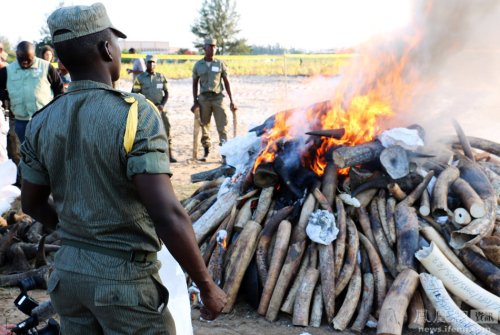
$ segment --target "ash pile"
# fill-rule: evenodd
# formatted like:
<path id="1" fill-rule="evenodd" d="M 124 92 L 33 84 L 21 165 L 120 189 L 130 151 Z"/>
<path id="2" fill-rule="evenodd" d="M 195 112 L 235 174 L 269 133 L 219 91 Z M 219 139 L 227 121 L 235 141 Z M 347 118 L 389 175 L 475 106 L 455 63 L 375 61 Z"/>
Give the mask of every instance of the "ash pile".
<path id="1" fill-rule="evenodd" d="M 222 313 L 230 313 L 237 299 L 244 296 L 268 322 L 277 320 L 282 312 L 293 317 L 293 325 L 318 327 L 322 324 L 342 331 L 347 329 L 360 333 L 367 327 L 376 328 L 377 334 L 400 334 L 407 329 L 423 329 L 433 323 L 445 322 L 462 334 L 490 334 L 470 312 L 480 311 L 496 322 L 500 316 L 500 223 L 496 221 L 500 192 L 500 143 L 466 136 L 458 123 L 453 121 L 457 135 L 445 137 L 436 143 L 426 143 L 424 129 L 417 125 L 380 132 L 371 138 L 357 139 L 355 145 L 344 140 L 348 129 L 321 129 L 323 122 L 316 123 L 307 133 L 291 135 L 284 121 L 300 111 L 288 110 L 272 116 L 262 125 L 251 130 L 244 139 L 230 141 L 222 151 L 230 165 L 192 176 L 192 181 L 206 181 L 182 204 L 190 215 L 201 253 L 214 280 L 227 294 L 229 302 Z M 319 121 L 332 108 L 327 101 L 302 109 Z M 231 151 L 237 159 L 231 160 Z"/>

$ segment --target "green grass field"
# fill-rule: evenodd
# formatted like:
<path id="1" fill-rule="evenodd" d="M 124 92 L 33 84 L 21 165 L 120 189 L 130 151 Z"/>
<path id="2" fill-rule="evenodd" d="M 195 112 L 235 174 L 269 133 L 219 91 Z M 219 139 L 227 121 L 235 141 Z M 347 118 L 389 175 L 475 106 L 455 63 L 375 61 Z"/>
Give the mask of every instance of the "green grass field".
<path id="1" fill-rule="evenodd" d="M 345 59 L 304 59 L 301 63 L 300 59 L 287 59 L 287 75 L 293 76 L 300 75 L 304 75 L 308 76 L 317 75 L 333 76 L 340 74 L 340 68 L 346 64 L 349 60 Z M 236 76 L 241 75 L 284 75 L 284 60 L 265 61 L 263 60 L 225 60 L 230 70 L 230 75 Z M 174 79 L 191 77 L 193 68 L 195 61 L 186 61 L 184 62 L 163 63 L 157 65 L 156 71 L 164 74 L 169 78 L 174 78 Z M 130 78 L 125 69 L 132 69 L 132 64 L 122 64 L 121 73 L 121 78 Z"/>

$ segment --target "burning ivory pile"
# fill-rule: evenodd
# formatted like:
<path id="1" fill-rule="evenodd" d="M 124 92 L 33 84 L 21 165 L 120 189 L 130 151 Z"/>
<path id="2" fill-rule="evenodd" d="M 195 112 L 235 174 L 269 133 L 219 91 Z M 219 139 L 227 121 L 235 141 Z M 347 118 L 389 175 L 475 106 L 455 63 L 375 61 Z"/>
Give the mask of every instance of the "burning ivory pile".
<path id="1" fill-rule="evenodd" d="M 60 249 L 61 245 L 60 237 L 56 232 L 48 231 L 43 227 L 41 223 L 24 214 L 18 214 L 14 211 L 10 211 L 7 215 L 6 221 L 0 217 L 0 250 L 0 266 L 1 272 L 7 275 L 0 275 L 0 286 L 14 286 L 18 285 L 20 281 L 30 277 L 36 276 L 40 277 L 45 285 L 54 267 L 52 265 L 55 253 Z"/>
<path id="2" fill-rule="evenodd" d="M 231 312 L 241 287 L 257 300 L 258 313 L 270 321 L 276 320 L 280 311 L 292 315 L 294 325 L 319 327 L 323 319 L 335 329 L 362 332 L 365 327 L 377 327 L 377 334 L 401 334 L 404 325 L 411 329 L 422 329 L 426 321 L 435 321 L 437 312 L 461 334 L 492 334 L 462 312 L 468 308 L 483 311 L 498 321 L 500 313 L 500 229 L 497 225 L 497 203 L 500 193 L 500 160 L 492 155 L 500 155 L 500 144 L 465 136 L 459 125 L 454 122 L 459 137 L 451 137 L 431 146 L 425 146 L 416 153 L 397 145 L 384 147 L 381 138 L 353 146 L 337 146 L 327 152 L 330 159 L 321 176 L 300 165 L 294 172 L 279 154 L 279 144 L 273 161 L 261 161 L 228 182 L 218 169 L 214 174 L 219 177 L 206 182 L 183 204 L 191 217 L 202 255 L 214 280 L 228 295 L 228 303 L 223 312 Z M 339 129 L 310 133 L 317 138 L 342 137 L 343 131 Z M 420 126 L 408 127 L 422 139 L 425 133 Z M 486 152 L 478 154 L 473 147 Z"/>

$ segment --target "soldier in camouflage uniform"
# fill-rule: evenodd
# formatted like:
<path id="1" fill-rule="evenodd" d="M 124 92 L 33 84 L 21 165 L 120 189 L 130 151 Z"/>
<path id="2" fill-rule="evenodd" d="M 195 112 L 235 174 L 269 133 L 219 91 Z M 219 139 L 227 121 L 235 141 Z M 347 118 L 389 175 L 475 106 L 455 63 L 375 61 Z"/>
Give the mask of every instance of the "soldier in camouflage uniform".
<path id="1" fill-rule="evenodd" d="M 155 105 L 161 113 L 162 118 L 169 143 L 169 154 L 170 162 L 173 163 L 177 162 L 172 153 L 172 143 L 171 128 L 168 116 L 168 110 L 165 108 L 168 100 L 168 84 L 166 76 L 155 71 L 157 60 L 157 55 L 148 55 L 146 58 L 146 71 L 139 75 L 138 75 L 133 84 L 133 92 L 142 94 Z"/>
<path id="2" fill-rule="evenodd" d="M 211 38 L 207 38 L 204 45 L 205 57 L 197 62 L 193 68 L 193 92 L 194 104 L 190 111 L 194 112 L 199 107 L 202 130 L 202 136 L 201 141 L 204 148 L 204 157 L 199 161 L 205 161 L 209 155 L 211 146 L 210 133 L 210 124 L 213 113 L 219 136 L 219 146 L 227 141 L 227 130 L 228 118 L 225 98 L 223 93 L 225 85 L 230 101 L 230 110 L 236 111 L 237 107 L 233 100 L 228 76 L 229 72 L 226 64 L 214 57 L 217 45 L 217 41 Z M 200 93 L 198 96 L 198 82 L 200 87 Z"/>
<path id="3" fill-rule="evenodd" d="M 21 202 L 23 211 L 51 229 L 56 229 L 62 239 L 62 246 L 55 258 L 55 268 L 48 282 L 48 293 L 60 317 L 62 334 L 175 334 L 175 325 L 167 306 L 169 293 L 161 283 L 158 272 L 161 265 L 156 254 L 163 242 L 182 267 L 197 284 L 204 306 L 201 311 L 202 318 L 212 320 L 220 314 L 226 302 L 225 293 L 212 281 L 201 256 L 189 217 L 177 199 L 171 186 L 166 133 L 158 109 L 142 95 L 114 90 L 111 85 L 120 75 L 121 52 L 117 37 L 127 37 L 112 25 L 102 4 L 98 3 L 91 6 L 73 6 L 57 9 L 48 19 L 48 24 L 57 53 L 70 73 L 72 80 L 66 93 L 58 97 L 35 114 L 27 127 L 20 168 L 23 178 Z M 51 193 L 54 201 L 48 201 Z"/>

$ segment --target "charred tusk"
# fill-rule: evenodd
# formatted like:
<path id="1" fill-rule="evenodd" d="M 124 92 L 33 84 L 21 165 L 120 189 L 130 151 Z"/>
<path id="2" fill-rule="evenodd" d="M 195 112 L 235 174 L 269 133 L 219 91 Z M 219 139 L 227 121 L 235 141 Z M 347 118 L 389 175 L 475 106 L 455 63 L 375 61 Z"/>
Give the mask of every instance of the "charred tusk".
<path id="1" fill-rule="evenodd" d="M 397 261 L 394 252 L 390 246 L 384 233 L 380 223 L 378 212 L 377 204 L 373 201 L 370 207 L 370 212 L 372 221 L 372 225 L 373 231 L 377 246 L 383 261 L 385 265 L 394 277 L 396 277 L 398 272 L 396 268 L 396 263 Z M 399 244 L 400 239 L 399 236 L 397 239 Z M 397 212 L 397 205 L 396 210 Z"/>
<path id="2" fill-rule="evenodd" d="M 475 161 L 471 146 L 468 139 L 463 130 L 459 124 L 455 119 L 452 119 L 452 123 L 454 127 L 461 145 L 465 155 L 467 157 L 473 161 Z"/>
<path id="3" fill-rule="evenodd" d="M 459 255 L 460 258 L 471 271 L 475 273 L 490 289 L 494 293 L 498 296 L 500 296 L 500 269 L 484 257 L 469 248 L 464 248 L 460 250 Z"/>
<path id="4" fill-rule="evenodd" d="M 286 221 L 282 221 L 279 226 L 275 245 L 270 267 L 263 291 L 258 309 L 258 313 L 261 315 L 265 315 L 277 280 L 285 258 L 291 233 L 291 226 L 290 222 Z"/>
<path id="5" fill-rule="evenodd" d="M 346 231 L 346 216 L 342 200 L 337 195 L 336 199 L 337 217 L 337 225 L 339 232 L 335 241 L 334 256 L 335 254 L 334 261 L 334 269 L 335 279 L 338 279 L 342 266 L 345 253 Z"/>
<path id="6" fill-rule="evenodd" d="M 47 265 L 40 268 L 22 273 L 13 275 L 8 275 L 0 277 L 0 286 L 5 286 L 9 287 L 18 285 L 20 281 L 30 277 L 37 276 L 43 279 L 44 284 L 42 288 L 46 289 L 47 288 L 46 284 L 48 280 L 50 275 L 54 269 L 54 265 Z"/>
<path id="7" fill-rule="evenodd" d="M 347 253 L 345 259 L 344 265 L 342 269 L 336 282 L 335 289 L 335 297 L 339 296 L 340 294 L 345 288 L 349 282 L 357 264 L 357 257 L 359 249 L 359 242 L 358 233 L 355 225 L 353 221 L 349 218 L 347 218 L 348 247 Z M 324 282 L 323 285 L 327 285 Z"/>
<path id="8" fill-rule="evenodd" d="M 408 329 L 416 329 L 423 330 L 425 323 L 425 315 L 421 312 L 425 310 L 424 305 L 422 297 L 419 291 L 417 289 L 414 293 L 412 298 L 408 307 Z"/>
<path id="9" fill-rule="evenodd" d="M 462 178 L 458 178 L 451 186 L 451 191 L 457 195 L 467 211 L 475 218 L 479 218 L 486 215 L 486 210 L 485 205 L 483 201 L 469 183 Z"/>
<path id="10" fill-rule="evenodd" d="M 391 237 L 390 232 L 387 220 L 386 205 L 385 190 L 381 189 L 379 193 L 377 198 L 375 198 L 377 203 L 380 221 L 384 232 L 391 247 L 392 247 L 396 240 L 392 240 L 392 235 Z"/>
<path id="11" fill-rule="evenodd" d="M 279 177 L 274 170 L 271 163 L 264 163 L 262 162 L 257 166 L 254 177 L 254 181 L 255 185 L 261 188 L 273 187 L 279 184 Z"/>
<path id="12" fill-rule="evenodd" d="M 390 238 L 392 239 L 393 243 L 393 244 L 397 242 L 397 235 L 396 230 L 395 217 L 396 199 L 392 197 L 391 197 L 387 200 L 386 209 L 386 215 Z"/>
<path id="13" fill-rule="evenodd" d="M 293 314 L 295 300 L 303 278 L 309 266 L 309 257 L 310 257 L 309 253 L 305 253 L 303 258 L 298 272 L 291 287 L 287 296 L 281 308 L 281 311 L 289 314 Z"/>
<path id="14" fill-rule="evenodd" d="M 415 254 L 418 250 L 419 235 L 418 228 L 419 230 L 418 219 L 415 208 L 411 207 L 397 207 L 395 215 L 396 219 L 397 243 L 397 263 L 396 270 L 400 272 L 405 269 L 410 268 L 416 270 L 417 268 L 417 262 L 415 258 Z"/>
<path id="15" fill-rule="evenodd" d="M 377 251 L 378 253 L 378 246 L 376 243 L 375 237 L 371 226 L 370 220 L 366 211 L 365 207 L 362 206 L 356 209 L 356 214 L 361 227 L 365 235 Z"/>
<path id="16" fill-rule="evenodd" d="M 253 215 L 253 216 L 252 220 L 260 224 L 261 224 L 265 217 L 268 211 L 272 201 L 273 191 L 274 193 L 274 187 L 269 187 L 262 190 L 257 207 Z"/>
<path id="17" fill-rule="evenodd" d="M 437 311 L 442 315 L 447 315 L 446 320 L 459 334 L 468 335 L 493 335 L 493 333 L 488 331 L 480 326 L 469 318 L 467 316 L 454 302 L 449 295 L 441 280 L 434 276 L 426 273 L 420 273 L 420 282 L 427 295 Z"/>
<path id="18" fill-rule="evenodd" d="M 302 207 L 298 223 L 298 226 L 305 229 L 307 225 L 309 218 L 310 215 L 314 210 L 316 202 L 315 198 L 312 192 L 310 193 L 309 193 Z"/>
<path id="19" fill-rule="evenodd" d="M 483 238 L 480 242 L 480 246 L 487 258 L 491 261 L 498 267 L 500 267 L 500 239 L 496 236 L 488 236 L 490 237 Z"/>
<path id="20" fill-rule="evenodd" d="M 335 267 L 334 258 L 333 244 L 326 245 L 318 244 L 319 258 L 319 268 L 321 276 L 321 283 L 324 307 L 325 307 L 325 311 L 328 322 L 330 323 L 335 313 L 335 300 L 336 296 L 335 283 L 335 276 L 334 271 Z"/>
<path id="21" fill-rule="evenodd" d="M 323 308 L 322 289 L 321 284 L 318 284 L 314 290 L 312 307 L 311 310 L 311 316 L 309 325 L 313 327 L 320 327 L 321 323 Z"/>
<path id="22" fill-rule="evenodd" d="M 417 272 L 411 269 L 406 269 L 399 273 L 387 295 L 381 310 L 377 328 L 377 335 L 400 335 L 402 332 L 404 318 L 407 308 L 414 293 L 419 283 L 419 277 Z"/>
<path id="23" fill-rule="evenodd" d="M 334 201 L 337 187 L 338 179 L 338 172 L 336 167 L 332 162 L 328 162 L 323 175 L 322 182 L 322 186 L 321 191 L 325 197 L 329 205 L 332 206 Z"/>
<path id="24" fill-rule="evenodd" d="M 392 196 L 396 198 L 398 201 L 402 201 L 403 200 L 407 197 L 407 194 L 403 191 L 401 189 L 399 185 L 395 182 L 387 185 L 387 187 Z"/>
<path id="25" fill-rule="evenodd" d="M 350 330 L 361 334 L 368 320 L 372 306 L 374 297 L 374 279 L 372 273 L 364 273 L 363 276 L 363 293 L 361 303 L 361 305 L 357 316 Z"/>
<path id="26" fill-rule="evenodd" d="M 453 216 L 452 212 L 448 208 L 447 202 L 448 196 L 448 191 L 451 184 L 459 177 L 460 173 L 459 169 L 454 166 L 448 166 L 444 171 L 439 174 L 435 183 L 432 194 L 432 202 L 431 206 L 432 212 L 433 217 L 447 216 L 451 218 Z"/>
<path id="27" fill-rule="evenodd" d="M 38 249 L 36 253 L 35 264 L 35 269 L 37 269 L 48 264 L 46 259 L 45 252 L 45 244 L 46 236 L 48 235 L 43 235 L 39 242 Z"/>
<path id="28" fill-rule="evenodd" d="M 427 187 L 430 181 L 434 175 L 434 171 L 432 169 L 424 178 L 422 182 L 415 188 L 415 190 L 410 193 L 404 200 L 399 203 L 396 207 L 411 206 L 418 200 L 424 191 Z"/>
<path id="29" fill-rule="evenodd" d="M 433 241 L 429 247 L 424 247 L 415 254 L 417 258 L 431 274 L 442 280 L 445 287 L 453 294 L 460 298 L 467 304 L 480 310 L 494 310 L 498 313 L 493 317 L 497 318 L 500 311 L 500 298 L 480 287 L 464 275 L 447 259 Z M 460 282 L 460 285 L 455 285 L 456 282 Z"/>
<path id="30" fill-rule="evenodd" d="M 252 216 L 252 211 L 251 207 L 253 202 L 258 199 L 258 197 L 255 197 L 248 199 L 241 208 L 236 218 L 233 228 L 235 232 L 240 232 L 243 230 L 246 223 L 251 220 Z"/>
<path id="31" fill-rule="evenodd" d="M 420 215 L 424 216 L 428 216 L 430 213 L 430 208 L 431 210 L 430 203 L 430 197 L 428 192 L 427 189 L 422 193 L 419 210 Z"/>
<path id="32" fill-rule="evenodd" d="M 18 224 L 13 225 L 11 229 L 1 238 L 0 243 L 0 266 L 4 266 L 6 259 L 6 251 L 16 233 L 20 223 L 16 223 Z"/>
<path id="33" fill-rule="evenodd" d="M 361 273 L 359 265 L 356 263 L 355 269 L 350 281 L 345 299 L 338 313 L 332 322 L 335 329 L 342 331 L 346 328 L 353 316 L 360 297 L 362 280 L 361 277 Z"/>

